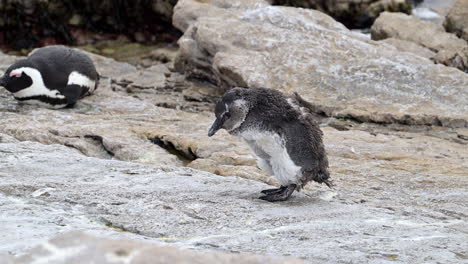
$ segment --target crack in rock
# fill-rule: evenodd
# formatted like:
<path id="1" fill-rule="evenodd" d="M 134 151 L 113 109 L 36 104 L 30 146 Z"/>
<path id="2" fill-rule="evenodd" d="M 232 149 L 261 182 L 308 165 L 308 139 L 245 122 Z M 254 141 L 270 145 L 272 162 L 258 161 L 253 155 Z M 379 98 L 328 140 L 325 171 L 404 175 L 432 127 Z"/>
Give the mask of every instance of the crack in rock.
<path id="1" fill-rule="evenodd" d="M 192 161 L 196 160 L 198 157 L 189 146 L 185 151 L 184 149 L 180 149 L 175 147 L 174 143 L 165 138 L 163 137 L 165 136 L 158 137 L 154 137 L 148 138 L 152 143 L 157 145 L 165 149 L 170 153 L 176 156 L 186 165 Z"/>
<path id="2" fill-rule="evenodd" d="M 103 137 L 102 136 L 94 135 L 85 135 L 84 138 L 91 139 L 95 142 L 97 143 L 97 145 L 101 146 L 104 151 L 111 157 L 113 157 L 116 155 L 113 152 L 106 147 L 103 141 Z"/>

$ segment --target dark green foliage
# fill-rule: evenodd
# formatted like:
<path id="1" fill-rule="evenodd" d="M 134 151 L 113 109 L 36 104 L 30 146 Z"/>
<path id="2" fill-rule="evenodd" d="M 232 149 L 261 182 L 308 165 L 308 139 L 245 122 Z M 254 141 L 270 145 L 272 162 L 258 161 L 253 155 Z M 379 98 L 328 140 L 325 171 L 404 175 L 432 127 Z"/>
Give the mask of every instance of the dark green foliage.
<path id="1" fill-rule="evenodd" d="M 126 36 L 133 41 L 135 32 L 140 32 L 145 35 L 147 39 L 158 41 L 165 37 L 167 42 L 171 40 L 170 34 L 178 36 L 181 34 L 171 25 L 172 9 L 178 0 L 135 0 L 131 1 L 121 0 L 50 0 L 46 1 L 30 0 L 23 1 L 15 0 L 0 0 L 0 12 L 2 16 L 0 20 L 0 45 L 8 48 L 21 49 L 27 49 L 39 46 L 58 43 L 72 45 L 76 42 L 73 31 L 79 28 L 96 33 L 121 34 Z"/>

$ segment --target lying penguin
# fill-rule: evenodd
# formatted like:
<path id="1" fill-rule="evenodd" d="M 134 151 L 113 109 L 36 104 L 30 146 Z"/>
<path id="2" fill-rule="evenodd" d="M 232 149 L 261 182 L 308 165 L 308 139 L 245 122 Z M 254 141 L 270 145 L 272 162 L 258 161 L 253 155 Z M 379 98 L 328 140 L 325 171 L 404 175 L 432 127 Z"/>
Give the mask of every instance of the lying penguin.
<path id="1" fill-rule="evenodd" d="M 331 186 L 328 168 L 328 161 L 322 141 L 322 132 L 305 105 L 305 101 L 297 94 L 293 97 L 289 97 L 276 90 L 261 88 L 234 88 L 225 93 L 222 98 L 217 104 L 215 110 L 216 119 L 209 131 L 208 136 L 213 136 L 219 129 L 223 128 L 233 135 L 243 138 L 253 150 L 257 156 L 258 166 L 267 173 L 276 177 L 281 185 L 281 188 L 263 190 L 260 199 L 272 202 L 287 200 L 295 190 L 300 190 L 311 180 Z"/>
<path id="2" fill-rule="evenodd" d="M 31 54 L 25 59 L 19 61 L 9 67 L 0 81 L 0 86 L 2 86 L 12 93 L 15 99 L 25 103 L 43 105 L 53 108 L 61 108 L 74 105 L 79 99 L 94 92 L 98 85 L 99 76 L 91 59 L 83 52 L 63 46 L 51 46 L 38 49 Z"/>

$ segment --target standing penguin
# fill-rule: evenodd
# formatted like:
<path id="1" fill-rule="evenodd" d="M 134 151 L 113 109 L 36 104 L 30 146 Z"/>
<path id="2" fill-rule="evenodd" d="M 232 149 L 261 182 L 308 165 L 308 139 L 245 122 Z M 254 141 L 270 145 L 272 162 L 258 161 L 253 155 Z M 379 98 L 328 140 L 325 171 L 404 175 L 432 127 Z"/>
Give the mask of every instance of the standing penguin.
<path id="1" fill-rule="evenodd" d="M 324 183 L 331 188 L 332 183 L 329 178 L 328 161 L 322 141 L 322 132 L 305 105 L 305 101 L 296 93 L 294 97 L 289 97 L 276 90 L 263 88 L 234 88 L 225 93 L 222 98 L 217 104 L 215 110 L 216 119 L 209 131 L 208 136 L 213 136 L 219 129 L 223 128 L 233 135 L 243 138 L 253 150 L 257 156 L 258 166 L 267 173 L 276 177 L 282 187 L 275 189 L 263 190 L 260 199 L 272 202 L 287 200 L 295 190 L 299 190 L 312 180 L 320 183 Z"/>
<path id="2" fill-rule="evenodd" d="M 17 62 L 9 67 L 0 81 L 0 85 L 10 91 L 17 100 L 31 104 L 41 104 L 53 108 L 60 108 L 68 106 L 72 106 L 81 98 L 92 93 L 98 86 L 99 76 L 91 59 L 83 52 L 63 46 L 49 46 L 35 51 L 26 58 Z"/>

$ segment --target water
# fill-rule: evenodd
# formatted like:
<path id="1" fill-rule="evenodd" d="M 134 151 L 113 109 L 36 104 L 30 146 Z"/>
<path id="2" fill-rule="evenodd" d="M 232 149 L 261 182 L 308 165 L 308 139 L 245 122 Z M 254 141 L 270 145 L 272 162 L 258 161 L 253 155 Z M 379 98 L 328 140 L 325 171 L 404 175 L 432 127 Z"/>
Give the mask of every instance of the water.
<path id="1" fill-rule="evenodd" d="M 456 0 L 426 0 L 419 3 L 414 4 L 414 8 L 412 12 L 412 15 L 421 19 L 433 22 L 437 24 L 442 24 L 445 16 L 453 5 Z"/>

